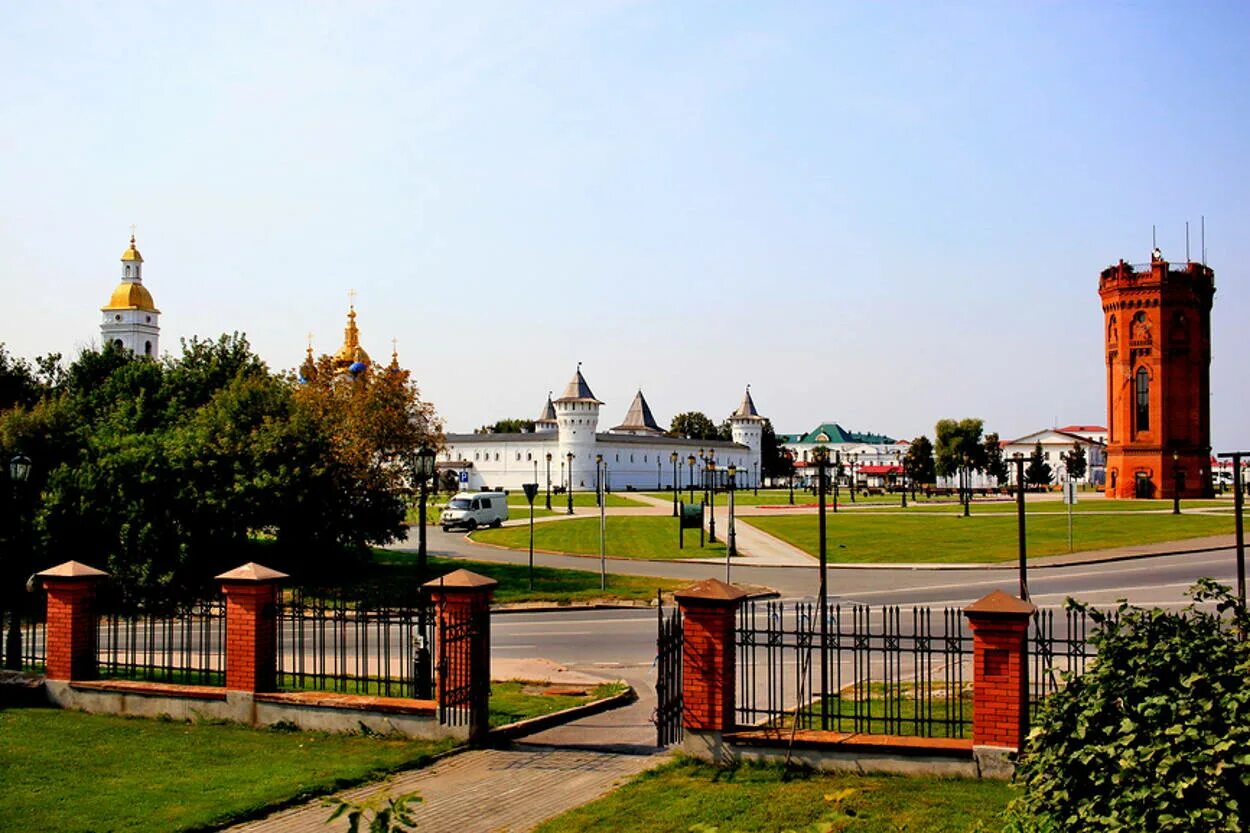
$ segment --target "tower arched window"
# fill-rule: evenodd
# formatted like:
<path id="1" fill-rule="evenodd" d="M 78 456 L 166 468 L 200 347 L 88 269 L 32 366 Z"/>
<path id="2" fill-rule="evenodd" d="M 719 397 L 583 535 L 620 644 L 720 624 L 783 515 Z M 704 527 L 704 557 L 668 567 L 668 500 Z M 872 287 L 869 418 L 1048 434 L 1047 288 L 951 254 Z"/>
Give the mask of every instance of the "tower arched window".
<path id="1" fill-rule="evenodd" d="M 1135 381 L 1135 423 L 1137 431 L 1149 430 L 1150 426 L 1149 399 L 1149 375 L 1146 368 L 1142 367 L 1137 371 Z"/>
<path id="2" fill-rule="evenodd" d="M 145 350 L 144 348 L 145 355 L 150 356 L 152 355 L 152 345 L 150 341 L 146 341 L 145 344 Z"/>

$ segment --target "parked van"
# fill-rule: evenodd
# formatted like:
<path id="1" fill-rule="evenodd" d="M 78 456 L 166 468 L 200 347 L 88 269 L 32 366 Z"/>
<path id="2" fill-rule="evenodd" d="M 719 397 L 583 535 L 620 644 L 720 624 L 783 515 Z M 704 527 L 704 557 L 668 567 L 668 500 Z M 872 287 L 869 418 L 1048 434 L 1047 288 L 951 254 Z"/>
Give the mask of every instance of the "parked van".
<path id="1" fill-rule="evenodd" d="M 441 524 L 444 531 L 449 531 L 454 527 L 463 528 L 470 531 L 480 526 L 499 527 L 503 521 L 508 519 L 507 495 L 502 492 L 488 492 L 480 493 L 462 492 L 455 495 L 446 505 L 441 516 Z"/>

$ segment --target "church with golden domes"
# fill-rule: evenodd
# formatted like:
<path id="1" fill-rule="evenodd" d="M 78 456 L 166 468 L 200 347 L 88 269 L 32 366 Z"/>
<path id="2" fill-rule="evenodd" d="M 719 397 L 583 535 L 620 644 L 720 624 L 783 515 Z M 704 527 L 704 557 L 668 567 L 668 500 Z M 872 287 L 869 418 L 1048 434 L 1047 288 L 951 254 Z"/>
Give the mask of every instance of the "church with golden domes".
<path id="1" fill-rule="evenodd" d="M 131 234 L 129 246 L 121 255 L 122 279 L 102 311 L 101 335 L 104 345 L 111 344 L 139 355 L 154 357 L 159 355 L 159 312 L 148 289 L 142 283 L 143 258 L 136 246 L 135 235 Z"/>

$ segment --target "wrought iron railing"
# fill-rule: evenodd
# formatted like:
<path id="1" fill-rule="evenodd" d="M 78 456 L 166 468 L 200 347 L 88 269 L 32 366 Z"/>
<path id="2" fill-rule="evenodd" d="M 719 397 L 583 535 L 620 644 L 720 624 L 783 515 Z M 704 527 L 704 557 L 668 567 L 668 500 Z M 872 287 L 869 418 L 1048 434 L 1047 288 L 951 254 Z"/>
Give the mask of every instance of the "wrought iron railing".
<path id="1" fill-rule="evenodd" d="M 179 610 L 156 613 L 131 612 L 123 614 L 106 614 L 99 617 L 97 623 L 97 665 L 101 677 L 132 679 L 185 684 L 225 685 L 225 611 L 223 602 L 220 598 L 194 604 Z"/>
<path id="2" fill-rule="evenodd" d="M 308 598 L 298 591 L 285 593 L 277 606 L 277 685 L 281 689 L 324 690 L 363 695 L 428 699 L 433 697 L 434 612 L 426 601 L 407 607 L 371 607 L 365 603 L 342 599 Z"/>
<path id="3" fill-rule="evenodd" d="M 27 603 L 19 609 L 20 635 L 20 662 L 21 670 L 33 673 L 43 673 L 46 669 L 46 630 L 45 626 L 46 608 L 46 594 L 40 591 L 26 596 Z"/>
<path id="4" fill-rule="evenodd" d="M 1061 611 L 1056 625 L 1056 610 L 1045 609 L 1035 612 L 1030 626 L 1028 643 L 1029 661 L 1029 699 L 1031 712 L 1043 699 L 1061 688 L 1074 676 L 1083 673 L 1095 654 L 1088 640 L 1090 625 L 1086 611 L 1068 609 Z"/>
<path id="5" fill-rule="evenodd" d="M 666 746 L 680 742 L 683 738 L 682 714 L 683 708 L 683 627 L 680 607 L 674 606 L 666 613 L 662 603 L 662 595 L 657 592 L 657 609 L 658 623 L 656 668 L 657 672 L 656 685 L 657 702 L 653 718 L 657 731 L 657 745 Z"/>
<path id="6" fill-rule="evenodd" d="M 959 738 L 970 736 L 972 707 L 971 638 L 959 609 L 841 606 L 828 606 L 823 640 L 819 605 L 810 603 L 748 602 L 740 608 L 737 629 L 738 719 L 740 724 L 788 729 L 813 729 L 857 733 Z"/>

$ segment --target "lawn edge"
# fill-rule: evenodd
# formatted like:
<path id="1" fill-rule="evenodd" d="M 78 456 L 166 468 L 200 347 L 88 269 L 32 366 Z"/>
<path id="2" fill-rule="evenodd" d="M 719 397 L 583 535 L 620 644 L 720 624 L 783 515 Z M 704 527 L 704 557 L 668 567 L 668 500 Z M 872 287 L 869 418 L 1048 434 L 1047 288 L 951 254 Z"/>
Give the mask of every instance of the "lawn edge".
<path id="1" fill-rule="evenodd" d="M 497 727 L 490 730 L 488 743 L 494 741 L 506 742 L 560 725 L 627 705 L 638 700 L 637 691 L 627 683 L 625 691 L 591 702 Z"/>

